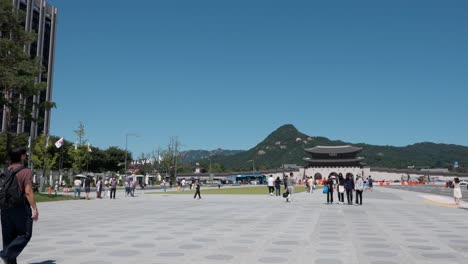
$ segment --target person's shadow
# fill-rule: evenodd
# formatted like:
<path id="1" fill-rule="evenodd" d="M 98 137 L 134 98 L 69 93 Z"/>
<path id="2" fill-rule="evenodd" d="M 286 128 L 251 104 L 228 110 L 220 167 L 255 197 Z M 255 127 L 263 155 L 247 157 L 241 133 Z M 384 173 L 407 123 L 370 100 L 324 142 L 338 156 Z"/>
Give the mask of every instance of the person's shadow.
<path id="1" fill-rule="evenodd" d="M 31 263 L 32 264 L 56 264 L 56 261 L 54 260 L 48 260 L 44 261 Z"/>

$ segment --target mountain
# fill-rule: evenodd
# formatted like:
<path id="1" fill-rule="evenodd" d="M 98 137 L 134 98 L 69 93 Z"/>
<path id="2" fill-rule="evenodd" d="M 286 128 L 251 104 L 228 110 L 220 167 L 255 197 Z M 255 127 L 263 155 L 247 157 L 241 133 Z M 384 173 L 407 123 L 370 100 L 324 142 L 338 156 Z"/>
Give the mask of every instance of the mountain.
<path id="1" fill-rule="evenodd" d="M 219 157 L 227 156 L 231 156 L 242 152 L 245 150 L 225 150 L 218 148 L 219 149 L 211 150 L 212 151 L 204 150 L 191 150 L 179 152 L 182 158 L 182 163 L 194 163 L 200 161 L 200 160 L 209 159 L 210 155 L 213 156 L 221 156 Z"/>
<path id="2" fill-rule="evenodd" d="M 220 164 L 227 170 L 234 171 L 252 169 L 252 160 L 254 160 L 255 169 L 270 169 L 279 168 L 284 164 L 291 164 L 304 165 L 303 158 L 307 156 L 303 149 L 314 147 L 319 145 L 326 146 L 348 145 L 349 144 L 363 148 L 363 151 L 358 155 L 366 158 L 365 162 L 372 167 L 395 168 L 406 168 L 413 165 L 417 167 L 446 167 L 456 161 L 462 164 L 468 164 L 468 147 L 450 144 L 437 144 L 429 142 L 419 143 L 403 147 L 385 146 L 372 145 L 361 143 L 350 143 L 337 140 L 336 141 L 323 137 L 317 137 L 309 136 L 299 131 L 291 124 L 287 124 L 280 127 L 269 135 L 261 142 L 250 150 L 242 151 L 232 155 L 217 155 L 212 156 L 212 162 Z M 205 158 L 209 155 L 205 153 Z"/>

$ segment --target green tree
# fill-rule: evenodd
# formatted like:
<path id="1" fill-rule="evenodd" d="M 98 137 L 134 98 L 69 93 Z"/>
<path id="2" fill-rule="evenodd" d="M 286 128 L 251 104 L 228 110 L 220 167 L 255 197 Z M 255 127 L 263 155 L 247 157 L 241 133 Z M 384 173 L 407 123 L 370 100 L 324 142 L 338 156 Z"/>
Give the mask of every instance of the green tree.
<path id="1" fill-rule="evenodd" d="M 25 19 L 24 12 L 17 10 L 15 13 L 11 0 L 0 0 L 0 88 L 4 94 L 0 98 L 0 106 L 6 106 L 4 110 L 7 116 L 6 130 L 1 131 L 6 134 L 5 147 L 6 153 L 12 146 L 12 142 L 13 138 L 10 133 L 11 125 L 10 119 L 18 117 L 22 120 L 27 121 L 41 121 L 33 116 L 33 113 L 29 110 L 33 108 L 49 110 L 56 105 L 52 102 L 38 104 L 37 100 L 26 100 L 39 95 L 39 91 L 46 89 L 46 84 L 38 81 L 38 77 L 42 69 L 42 67 L 37 59 L 33 59 L 27 52 L 29 45 L 34 42 L 36 38 L 35 34 L 26 32 L 23 27 Z"/>
<path id="2" fill-rule="evenodd" d="M 68 154 L 72 161 L 72 166 L 73 170 L 79 172 L 83 172 L 84 168 L 89 164 L 90 152 L 87 145 L 86 146 L 87 141 L 84 139 L 85 131 L 85 127 L 81 120 L 78 129 L 73 131 L 76 135 L 78 137 L 78 141 L 75 145 L 68 148 Z"/>
<path id="3" fill-rule="evenodd" d="M 43 133 L 41 136 L 37 137 L 33 147 L 33 154 L 31 158 L 34 165 L 35 169 L 39 169 L 43 170 L 42 177 L 40 184 L 41 191 L 45 191 L 45 183 L 44 177 L 46 177 L 48 171 L 49 171 L 56 165 L 58 157 L 59 157 L 59 153 L 53 151 L 53 148 L 47 142 L 47 138 Z"/>

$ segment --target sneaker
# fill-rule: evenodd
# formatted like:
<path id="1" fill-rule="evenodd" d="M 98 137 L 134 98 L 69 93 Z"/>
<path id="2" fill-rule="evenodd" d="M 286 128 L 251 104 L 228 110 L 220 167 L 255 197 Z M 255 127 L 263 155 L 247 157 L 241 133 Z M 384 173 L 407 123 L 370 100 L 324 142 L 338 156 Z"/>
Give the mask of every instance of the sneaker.
<path id="1" fill-rule="evenodd" d="M 270 193 L 270 196 L 273 196 L 273 193 Z"/>
<path id="2" fill-rule="evenodd" d="M 353 205 L 358 206 L 358 204 L 356 203 Z"/>

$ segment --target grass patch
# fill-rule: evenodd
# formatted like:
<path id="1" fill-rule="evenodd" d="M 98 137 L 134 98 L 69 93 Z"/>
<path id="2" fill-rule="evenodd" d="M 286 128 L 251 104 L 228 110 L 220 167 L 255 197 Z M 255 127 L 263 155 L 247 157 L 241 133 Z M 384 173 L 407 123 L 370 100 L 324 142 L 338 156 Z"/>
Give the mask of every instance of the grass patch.
<path id="1" fill-rule="evenodd" d="M 220 189 L 201 189 L 201 195 L 208 194 L 216 194 L 239 195 L 268 195 L 268 187 L 264 186 L 256 186 L 254 187 L 237 187 L 233 188 L 229 187 L 223 187 Z M 189 194 L 193 195 L 195 192 L 195 190 L 187 190 L 184 192 L 171 191 L 165 192 L 149 192 L 145 194 Z M 304 192 L 305 190 L 304 186 L 295 186 L 295 193 Z M 281 193 L 284 193 L 284 188 L 281 188 Z"/>
<path id="2" fill-rule="evenodd" d="M 63 201 L 61 200 L 73 200 L 73 197 L 71 196 L 59 195 L 56 196 L 52 194 L 51 195 L 47 194 L 39 193 L 35 193 L 35 200 L 37 203 L 42 202 Z"/>

